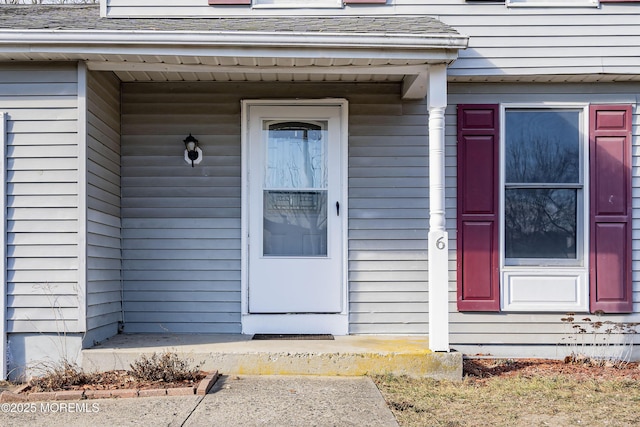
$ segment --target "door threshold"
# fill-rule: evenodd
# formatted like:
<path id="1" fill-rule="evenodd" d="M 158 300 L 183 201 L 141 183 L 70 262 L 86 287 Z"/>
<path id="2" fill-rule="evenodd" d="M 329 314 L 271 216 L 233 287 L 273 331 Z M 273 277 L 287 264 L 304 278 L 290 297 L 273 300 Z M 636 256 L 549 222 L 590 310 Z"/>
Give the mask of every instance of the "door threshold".
<path id="1" fill-rule="evenodd" d="M 242 317 L 242 333 L 247 335 L 262 334 L 269 334 L 286 335 L 293 334 L 302 335 L 315 334 L 348 335 L 348 314 L 344 313 L 337 314 L 244 314 Z"/>

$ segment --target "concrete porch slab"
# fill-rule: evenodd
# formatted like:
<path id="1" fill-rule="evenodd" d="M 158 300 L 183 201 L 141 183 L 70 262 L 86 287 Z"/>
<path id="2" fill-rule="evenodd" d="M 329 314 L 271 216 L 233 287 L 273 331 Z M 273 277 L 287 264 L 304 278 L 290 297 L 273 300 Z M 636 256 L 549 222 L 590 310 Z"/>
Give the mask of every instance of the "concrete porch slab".
<path id="1" fill-rule="evenodd" d="M 445 353 L 436 353 L 429 350 L 427 337 L 409 336 L 336 336 L 334 340 L 251 340 L 252 335 L 229 335 L 121 334 L 91 348 L 83 350 L 81 364 L 84 369 L 91 371 L 100 371 L 116 369 L 129 369 L 129 365 L 143 354 L 168 351 L 177 353 L 180 357 L 189 359 L 195 364 L 201 363 L 201 369 L 207 371 L 217 370 L 224 375 L 301 375 L 356 376 L 368 374 L 388 374 L 456 380 L 462 379 L 462 354 L 457 352 Z"/>

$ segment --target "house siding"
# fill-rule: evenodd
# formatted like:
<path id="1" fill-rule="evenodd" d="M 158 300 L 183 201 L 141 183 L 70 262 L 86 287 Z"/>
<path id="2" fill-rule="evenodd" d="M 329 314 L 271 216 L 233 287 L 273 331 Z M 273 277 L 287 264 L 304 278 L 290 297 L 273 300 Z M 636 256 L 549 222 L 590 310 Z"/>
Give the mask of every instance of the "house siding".
<path id="1" fill-rule="evenodd" d="M 357 334 L 425 334 L 428 330 L 427 255 L 428 203 L 428 118 L 426 105 L 421 102 L 401 102 L 393 90 L 383 94 L 376 88 L 375 95 L 363 95 L 350 101 L 349 138 L 349 268 L 350 332 Z"/>
<path id="2" fill-rule="evenodd" d="M 321 15 L 431 15 L 470 37 L 469 48 L 460 52 L 459 58 L 450 68 L 449 75 L 463 78 L 467 76 L 546 75 L 605 73 L 636 74 L 635 70 L 640 66 L 640 57 L 632 52 L 640 46 L 640 23 L 637 18 L 637 4 L 603 3 L 598 8 L 590 7 L 508 7 L 499 2 L 470 2 L 463 0 L 394 0 L 385 5 L 357 5 L 334 9 L 265 8 L 253 9 L 248 6 L 209 6 L 200 0 L 155 2 L 143 5 L 139 1 L 127 0 L 104 1 L 103 12 L 113 17 L 141 16 L 190 17 L 252 16 Z"/>
<path id="3" fill-rule="evenodd" d="M 240 333 L 240 99 L 234 86 L 221 87 L 204 84 L 132 84 L 122 85 L 122 219 L 125 332 L 208 333 Z M 183 160 L 184 138 L 191 133 L 199 140 L 204 153 L 202 163 L 193 169 Z"/>
<path id="4" fill-rule="evenodd" d="M 241 236 L 240 223 L 241 167 L 240 139 L 241 129 L 240 99 L 337 97 L 349 100 L 349 292 L 352 333 L 425 333 L 427 329 L 426 259 L 427 247 L 427 115 L 424 103 L 400 101 L 398 84 L 290 84 L 123 83 L 122 148 L 122 217 L 125 332 L 165 332 L 240 333 Z M 204 153 L 202 163 L 193 168 L 184 162 L 182 141 L 190 132 L 198 139 Z"/>
<path id="5" fill-rule="evenodd" d="M 456 226 L 455 191 L 456 165 L 456 104 L 528 103 L 545 102 L 552 103 L 633 104 L 633 116 L 632 177 L 634 186 L 632 195 L 634 208 L 640 205 L 639 133 L 640 116 L 636 103 L 640 88 L 637 84 L 596 84 L 496 84 L 486 83 L 481 85 L 467 84 L 449 84 L 449 105 L 447 109 L 446 149 L 447 153 L 446 165 L 447 189 L 447 227 L 453 231 Z M 524 345 L 538 344 L 539 348 L 526 350 L 528 355 L 555 356 L 562 353 L 558 346 L 568 342 L 567 338 L 574 332 L 560 321 L 566 313 L 463 313 L 456 310 L 455 262 L 456 252 L 455 233 L 450 233 L 450 315 L 451 343 L 454 348 L 464 351 L 479 352 L 483 348 L 492 348 L 491 354 L 497 355 L 501 346 L 509 354 L 513 354 L 513 348 Z M 634 229 L 633 236 L 632 273 L 634 285 L 633 290 L 633 314 L 623 315 L 607 315 L 602 320 L 617 322 L 640 322 L 640 233 Z M 639 210 L 633 209 L 633 221 L 640 219 Z M 586 314 L 577 314 L 576 319 L 586 318 Z"/>
<path id="6" fill-rule="evenodd" d="M 118 330 L 118 322 L 122 320 L 121 246 L 120 201 L 120 82 L 113 74 L 90 72 L 87 79 L 87 265 L 86 303 L 87 331 L 85 342 L 90 345 L 116 334 Z"/>
<path id="7" fill-rule="evenodd" d="M 79 278 L 78 199 L 78 73 L 75 64 L 59 65 L 3 64 L 0 70 L 0 110 L 7 112 L 7 212 L 7 330 L 8 334 L 27 333 L 68 333 L 81 331 L 83 322 L 79 322 L 80 304 L 78 297 Z"/>

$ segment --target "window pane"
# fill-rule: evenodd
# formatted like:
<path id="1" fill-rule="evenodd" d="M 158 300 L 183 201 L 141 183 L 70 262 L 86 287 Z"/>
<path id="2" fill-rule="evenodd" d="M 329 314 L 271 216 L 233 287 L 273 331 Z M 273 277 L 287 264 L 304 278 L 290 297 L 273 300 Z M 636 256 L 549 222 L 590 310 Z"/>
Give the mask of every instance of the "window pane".
<path id="1" fill-rule="evenodd" d="M 327 191 L 306 192 L 288 191 L 264 191 L 263 254 L 269 256 L 327 256 Z"/>
<path id="2" fill-rule="evenodd" d="M 506 258 L 544 258 L 577 259 L 576 245 L 577 189 L 507 189 L 505 193 L 505 250 Z"/>
<path id="3" fill-rule="evenodd" d="M 327 256 L 327 187 L 328 183 L 327 156 L 327 129 L 328 125 L 327 121 L 311 122 L 272 122 L 265 122 L 267 153 L 263 198 L 263 254 L 267 256 Z"/>
<path id="4" fill-rule="evenodd" d="M 327 122 L 313 123 L 287 122 L 275 123 L 267 123 L 267 157 L 265 183 L 265 188 L 326 188 L 327 184 L 326 149 L 326 132 Z"/>
<path id="5" fill-rule="evenodd" d="M 580 183 L 580 111 L 515 111 L 507 111 L 505 123 L 506 136 L 505 145 L 505 170 L 507 183 Z"/>

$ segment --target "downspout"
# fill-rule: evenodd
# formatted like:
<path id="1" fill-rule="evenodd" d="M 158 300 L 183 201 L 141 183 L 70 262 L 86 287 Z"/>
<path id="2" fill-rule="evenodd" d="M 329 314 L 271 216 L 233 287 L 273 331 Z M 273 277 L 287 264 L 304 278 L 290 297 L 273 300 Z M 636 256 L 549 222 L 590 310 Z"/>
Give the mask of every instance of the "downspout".
<path id="1" fill-rule="evenodd" d="M 428 241 L 429 334 L 429 349 L 438 352 L 449 352 L 448 279 L 448 234 L 446 230 L 445 205 L 445 111 L 447 103 L 447 64 L 437 64 L 429 66 L 428 88 L 427 99 L 429 115 L 429 195 L 430 211 Z"/>

